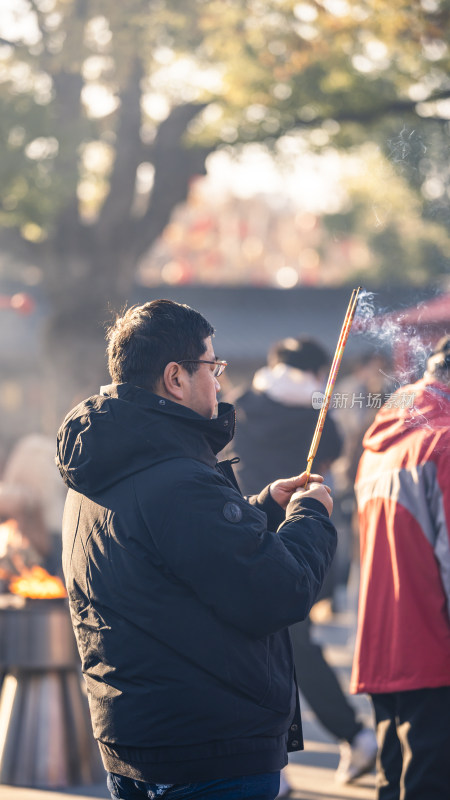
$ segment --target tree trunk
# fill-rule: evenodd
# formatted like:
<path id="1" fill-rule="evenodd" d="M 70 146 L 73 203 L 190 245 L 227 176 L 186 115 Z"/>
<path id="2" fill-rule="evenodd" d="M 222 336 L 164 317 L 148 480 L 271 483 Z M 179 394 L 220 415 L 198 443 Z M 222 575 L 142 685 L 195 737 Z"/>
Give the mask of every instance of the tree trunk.
<path id="1" fill-rule="evenodd" d="M 116 315 L 129 301 L 133 280 L 133 271 L 129 269 L 128 291 L 125 291 L 126 280 L 121 282 L 121 291 L 117 290 L 119 281 L 109 279 L 109 275 L 115 275 L 120 270 L 117 264 L 118 254 L 107 250 L 99 257 L 94 254 L 85 254 L 84 260 L 78 256 L 66 259 L 72 264 L 66 270 L 72 274 L 72 279 L 63 281 L 50 289 L 52 309 L 46 322 L 43 345 L 45 381 L 43 426 L 46 432 L 54 433 L 66 413 L 82 399 L 98 392 L 100 385 L 110 382 L 107 369 L 105 336 L 108 325 L 112 323 Z M 73 279 L 77 271 L 80 276 L 78 280 Z"/>

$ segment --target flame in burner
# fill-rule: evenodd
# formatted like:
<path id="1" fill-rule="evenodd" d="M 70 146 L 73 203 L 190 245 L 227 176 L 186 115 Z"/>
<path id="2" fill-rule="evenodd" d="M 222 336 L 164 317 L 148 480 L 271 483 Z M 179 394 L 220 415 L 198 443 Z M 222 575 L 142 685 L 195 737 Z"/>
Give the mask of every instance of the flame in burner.
<path id="1" fill-rule="evenodd" d="M 39 566 L 34 566 L 29 569 L 23 568 L 21 574 L 12 578 L 9 587 L 9 591 L 20 596 L 38 599 L 48 599 L 66 597 L 67 595 L 64 585 L 59 577 L 50 575 L 46 570 Z"/>

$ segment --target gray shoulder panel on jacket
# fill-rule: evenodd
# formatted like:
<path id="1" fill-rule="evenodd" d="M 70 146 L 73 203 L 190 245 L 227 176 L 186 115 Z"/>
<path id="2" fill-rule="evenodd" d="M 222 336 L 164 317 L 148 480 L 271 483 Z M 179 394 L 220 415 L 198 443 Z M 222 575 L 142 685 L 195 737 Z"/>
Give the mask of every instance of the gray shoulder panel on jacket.
<path id="1" fill-rule="evenodd" d="M 442 492 L 437 479 L 437 465 L 431 461 L 406 469 L 386 470 L 358 482 L 355 488 L 359 508 L 362 509 L 368 501 L 375 498 L 388 499 L 403 506 L 414 517 L 430 544 L 437 559 L 450 615 L 450 547 L 449 534 L 445 512 Z"/>

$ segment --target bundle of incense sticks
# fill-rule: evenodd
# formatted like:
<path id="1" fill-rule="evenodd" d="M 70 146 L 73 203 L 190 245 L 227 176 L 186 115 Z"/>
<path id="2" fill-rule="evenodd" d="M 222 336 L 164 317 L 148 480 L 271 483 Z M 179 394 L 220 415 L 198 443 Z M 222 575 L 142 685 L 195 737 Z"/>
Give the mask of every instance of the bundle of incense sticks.
<path id="1" fill-rule="evenodd" d="M 316 455 L 323 430 L 326 416 L 330 402 L 345 347 L 356 310 L 359 294 L 362 287 L 357 287 L 352 293 L 338 341 L 329 374 L 322 405 L 307 460 L 307 465 L 306 470 L 307 478 L 305 486 L 307 485 L 311 471 L 313 461 Z"/>

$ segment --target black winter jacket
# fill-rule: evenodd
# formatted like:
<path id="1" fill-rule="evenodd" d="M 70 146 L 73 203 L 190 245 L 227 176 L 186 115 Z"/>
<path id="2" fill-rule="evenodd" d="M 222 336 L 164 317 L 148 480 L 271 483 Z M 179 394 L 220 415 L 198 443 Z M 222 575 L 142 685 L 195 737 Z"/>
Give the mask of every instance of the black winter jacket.
<path id="1" fill-rule="evenodd" d="M 288 625 L 305 617 L 315 600 L 335 550 L 336 534 L 323 505 L 317 501 L 290 502 L 285 515 L 266 490 L 249 502 L 241 496 L 229 466 L 217 462 L 216 455 L 232 437 L 234 422 L 233 406 L 220 404 L 218 417 L 209 421 L 187 408 L 129 384 L 115 385 L 80 404 L 67 416 L 59 432 L 57 462 L 69 490 L 63 522 L 63 564 L 71 612 L 89 698 L 93 727 L 107 770 L 145 781 L 181 783 L 278 770 L 286 763 L 287 738 L 290 733 L 290 749 L 301 749 L 302 744 Z"/>

